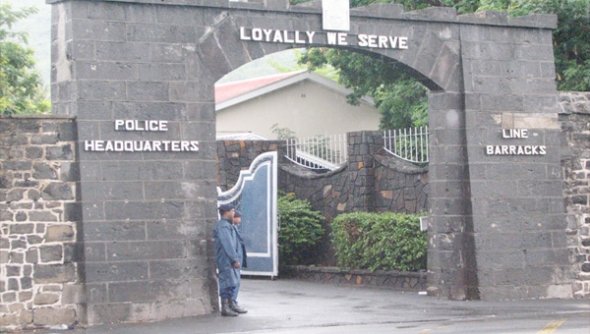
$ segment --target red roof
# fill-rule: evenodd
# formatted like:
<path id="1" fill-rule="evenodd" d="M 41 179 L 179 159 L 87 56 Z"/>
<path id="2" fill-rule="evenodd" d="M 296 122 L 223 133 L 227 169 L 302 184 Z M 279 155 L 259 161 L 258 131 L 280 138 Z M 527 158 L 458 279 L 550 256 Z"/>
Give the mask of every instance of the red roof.
<path id="1" fill-rule="evenodd" d="M 296 72 L 282 73 L 279 74 L 268 76 L 238 81 L 215 85 L 215 103 L 221 103 L 249 92 L 288 78 L 301 73 L 301 71 Z"/>

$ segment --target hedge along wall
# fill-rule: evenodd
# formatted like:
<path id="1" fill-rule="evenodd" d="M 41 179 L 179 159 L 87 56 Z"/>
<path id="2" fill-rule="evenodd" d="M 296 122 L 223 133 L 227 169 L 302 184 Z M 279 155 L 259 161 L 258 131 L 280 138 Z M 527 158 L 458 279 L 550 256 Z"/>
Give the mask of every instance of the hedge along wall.
<path id="1" fill-rule="evenodd" d="M 4 329 L 28 328 L 63 324 L 70 325 L 76 322 L 78 315 L 74 292 L 78 277 L 76 261 L 76 217 L 70 217 L 72 208 L 76 200 L 76 182 L 78 178 L 78 171 L 75 159 L 75 133 L 72 119 L 62 118 L 0 118 L 0 332 Z"/>
<path id="2" fill-rule="evenodd" d="M 590 298 L 590 92 L 561 92 L 560 97 L 562 111 L 560 118 L 565 138 L 562 150 L 563 154 L 562 163 L 565 181 L 564 194 L 568 221 L 567 228 L 568 242 L 571 252 L 571 260 L 575 267 L 576 276 L 573 291 L 576 298 Z"/>

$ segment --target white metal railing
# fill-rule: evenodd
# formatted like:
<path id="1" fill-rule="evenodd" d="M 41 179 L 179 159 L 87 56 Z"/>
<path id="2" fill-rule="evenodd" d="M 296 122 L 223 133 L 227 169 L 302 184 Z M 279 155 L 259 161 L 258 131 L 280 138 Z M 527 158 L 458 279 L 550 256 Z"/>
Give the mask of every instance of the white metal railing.
<path id="1" fill-rule="evenodd" d="M 391 154 L 409 162 L 416 163 L 429 163 L 429 139 L 428 126 L 423 126 L 425 127 L 385 130 L 384 133 L 384 149 Z"/>
<path id="2" fill-rule="evenodd" d="M 293 138 L 287 139 L 286 148 L 286 158 L 299 165 L 310 169 L 319 170 L 335 170 L 344 164 L 348 160 L 347 149 L 347 134 L 339 134 L 341 135 L 322 136 L 318 136 L 302 138 Z"/>

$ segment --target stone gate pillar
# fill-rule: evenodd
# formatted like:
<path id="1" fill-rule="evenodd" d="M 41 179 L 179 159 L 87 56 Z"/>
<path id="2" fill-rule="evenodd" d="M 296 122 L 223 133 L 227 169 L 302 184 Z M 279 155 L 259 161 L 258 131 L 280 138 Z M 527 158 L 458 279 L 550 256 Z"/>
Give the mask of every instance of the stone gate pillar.
<path id="1" fill-rule="evenodd" d="M 374 157 L 383 146 L 383 138 L 381 134 L 370 131 L 362 131 L 358 132 L 352 132 L 347 134 L 348 165 L 348 178 L 350 193 L 347 205 L 350 211 L 365 211 L 369 212 L 375 210 L 375 195 L 374 191 L 375 185 L 375 159 Z"/>
<path id="2" fill-rule="evenodd" d="M 487 24 L 461 25 L 461 49 L 465 96 L 465 120 L 468 170 L 462 171 L 470 176 L 469 189 L 473 227 L 475 261 L 477 265 L 480 296 L 485 299 L 572 298 L 572 284 L 570 256 L 567 248 L 565 231 L 566 225 L 562 187 L 563 179 L 560 163 L 560 126 L 557 118 L 559 109 L 555 78 L 552 31 L 556 26 L 556 17 L 551 15 L 538 16 L 536 20 L 529 18 L 511 18 L 494 13 L 480 13 L 463 17 L 465 21 L 476 19 Z"/>
<path id="3" fill-rule="evenodd" d="M 77 219 L 81 222 L 78 232 L 81 283 L 76 298 L 82 309 L 81 322 L 92 325 L 101 323 L 151 321 L 174 317 L 201 315 L 211 312 L 216 293 L 208 260 L 208 237 L 217 216 L 215 182 L 216 164 L 213 89 L 214 80 L 199 61 L 197 43 L 217 14 L 205 9 L 188 13 L 183 7 L 167 5 L 157 6 L 146 2 L 50 0 L 53 5 L 52 76 L 52 96 L 54 113 L 76 116 L 80 172 Z"/>
<path id="4" fill-rule="evenodd" d="M 429 174 L 431 222 L 429 228 L 428 262 L 430 293 L 458 300 L 479 298 L 477 268 L 475 258 L 475 251 L 471 210 L 469 176 L 464 106 L 464 95 L 459 91 L 442 93 L 433 93 L 429 95 L 430 113 L 430 153 Z"/>

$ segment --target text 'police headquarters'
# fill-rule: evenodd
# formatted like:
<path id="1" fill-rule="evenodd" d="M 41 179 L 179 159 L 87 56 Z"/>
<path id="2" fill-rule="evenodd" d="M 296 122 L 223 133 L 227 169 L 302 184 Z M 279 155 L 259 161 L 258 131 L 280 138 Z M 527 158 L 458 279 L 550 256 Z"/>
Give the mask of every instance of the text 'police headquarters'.
<path id="1" fill-rule="evenodd" d="M 84 140 L 84 151 L 93 152 L 199 152 L 199 142 L 194 140 L 190 141 L 186 140 Z M 164 120 L 124 120 L 120 119 L 114 121 L 114 127 L 115 131 L 157 132 L 168 132 L 168 121 Z"/>

